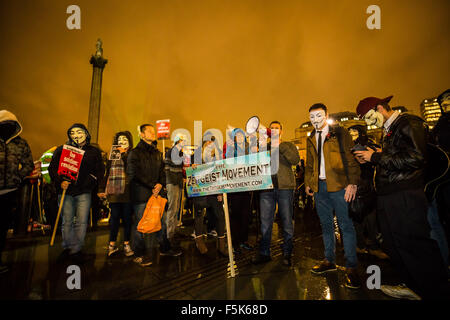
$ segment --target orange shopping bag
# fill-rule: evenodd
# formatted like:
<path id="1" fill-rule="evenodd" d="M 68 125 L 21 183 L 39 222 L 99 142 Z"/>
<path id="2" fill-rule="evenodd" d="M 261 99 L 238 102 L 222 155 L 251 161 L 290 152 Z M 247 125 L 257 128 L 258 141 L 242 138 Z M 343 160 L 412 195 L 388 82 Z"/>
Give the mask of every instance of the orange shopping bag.
<path id="1" fill-rule="evenodd" d="M 142 218 L 139 223 L 137 227 L 137 231 L 144 233 L 151 233 L 159 231 L 161 228 L 161 220 L 164 210 L 167 199 L 160 196 L 156 197 L 152 195 L 148 201 Z"/>

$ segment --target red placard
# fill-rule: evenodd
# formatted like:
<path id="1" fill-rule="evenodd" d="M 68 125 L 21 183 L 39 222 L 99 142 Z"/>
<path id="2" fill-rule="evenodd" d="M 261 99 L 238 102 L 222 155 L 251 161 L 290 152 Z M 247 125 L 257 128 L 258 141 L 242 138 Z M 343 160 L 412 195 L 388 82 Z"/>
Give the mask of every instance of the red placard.
<path id="1" fill-rule="evenodd" d="M 170 120 L 168 119 L 164 120 L 160 120 L 156 121 L 157 131 L 157 139 L 160 140 L 168 140 L 170 135 Z"/>
<path id="2" fill-rule="evenodd" d="M 62 151 L 59 163 L 58 171 L 57 174 L 63 176 L 73 181 L 77 181 L 79 171 L 81 164 L 85 151 L 68 145 L 64 145 Z"/>

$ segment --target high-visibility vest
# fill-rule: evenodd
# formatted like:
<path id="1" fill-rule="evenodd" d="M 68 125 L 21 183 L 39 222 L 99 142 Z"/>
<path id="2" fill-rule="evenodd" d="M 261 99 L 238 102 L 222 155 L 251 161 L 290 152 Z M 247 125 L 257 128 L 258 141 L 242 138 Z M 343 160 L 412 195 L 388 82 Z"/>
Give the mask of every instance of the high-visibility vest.
<path id="1" fill-rule="evenodd" d="M 55 151 L 57 147 L 55 146 L 43 153 L 40 159 L 41 165 L 41 174 L 45 183 L 51 183 L 51 178 L 49 174 L 48 168 L 52 159 L 54 151 Z"/>

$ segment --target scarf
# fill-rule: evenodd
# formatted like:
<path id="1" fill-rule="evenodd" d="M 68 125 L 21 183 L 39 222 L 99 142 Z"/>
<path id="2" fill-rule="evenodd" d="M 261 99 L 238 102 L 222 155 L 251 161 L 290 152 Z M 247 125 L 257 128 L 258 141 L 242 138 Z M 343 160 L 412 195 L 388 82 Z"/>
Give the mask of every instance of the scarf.
<path id="1" fill-rule="evenodd" d="M 124 167 L 124 163 L 122 159 L 118 160 L 113 160 L 111 164 L 110 172 L 108 177 L 106 189 L 106 193 L 111 195 L 118 194 L 123 194 L 125 190 L 126 179 Z"/>

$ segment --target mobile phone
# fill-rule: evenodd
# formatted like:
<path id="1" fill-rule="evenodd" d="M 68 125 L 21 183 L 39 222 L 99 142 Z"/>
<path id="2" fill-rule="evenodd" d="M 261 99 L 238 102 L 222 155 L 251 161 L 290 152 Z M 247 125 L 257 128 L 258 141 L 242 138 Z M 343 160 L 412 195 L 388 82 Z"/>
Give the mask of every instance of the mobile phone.
<path id="1" fill-rule="evenodd" d="M 351 150 L 352 153 L 356 151 L 366 151 L 368 150 L 367 147 L 362 145 L 358 143 L 358 144 L 355 145 Z"/>

